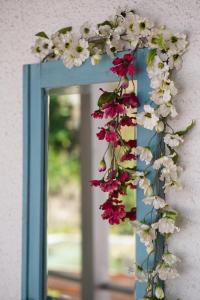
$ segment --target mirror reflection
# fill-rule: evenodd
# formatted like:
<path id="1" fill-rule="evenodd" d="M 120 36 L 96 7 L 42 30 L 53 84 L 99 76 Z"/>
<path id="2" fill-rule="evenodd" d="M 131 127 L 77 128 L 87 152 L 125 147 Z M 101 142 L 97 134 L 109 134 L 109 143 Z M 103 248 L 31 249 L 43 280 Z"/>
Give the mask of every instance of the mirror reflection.
<path id="1" fill-rule="evenodd" d="M 117 83 L 103 83 L 84 86 L 76 86 L 49 90 L 49 122 L 48 145 L 48 211 L 47 242 L 47 268 L 48 273 L 47 292 L 51 299 L 81 300 L 82 280 L 93 268 L 95 300 L 134 300 L 134 274 L 129 271 L 133 265 L 135 258 L 135 240 L 131 224 L 127 221 L 120 225 L 109 226 L 106 222 L 101 219 L 99 207 L 105 197 L 101 191 L 93 191 L 89 186 L 88 179 L 98 176 L 98 163 L 106 147 L 96 139 L 96 133 L 101 125 L 101 120 L 91 120 L 90 114 L 96 107 L 96 103 L 100 94 L 99 87 L 110 91 Z M 93 258 L 89 261 L 83 262 L 88 259 L 83 249 L 86 242 L 92 245 L 90 254 Z M 131 192 L 126 199 L 127 206 L 132 207 L 136 196 Z M 94 238 L 86 235 L 87 222 L 93 225 L 93 232 Z M 133 138 L 135 133 L 127 128 L 126 134 Z M 87 217 L 83 212 L 87 210 Z M 91 153 L 88 160 L 88 152 Z M 82 265 L 86 266 L 83 271 Z"/>

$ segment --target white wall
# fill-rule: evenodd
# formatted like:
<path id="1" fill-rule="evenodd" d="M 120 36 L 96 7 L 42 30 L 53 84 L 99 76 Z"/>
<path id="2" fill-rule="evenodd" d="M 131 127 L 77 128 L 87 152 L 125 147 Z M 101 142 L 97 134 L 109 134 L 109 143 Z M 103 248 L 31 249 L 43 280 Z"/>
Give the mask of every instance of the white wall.
<path id="1" fill-rule="evenodd" d="M 184 191 L 174 194 L 171 200 L 182 213 L 182 225 L 183 231 L 176 236 L 176 241 L 171 241 L 182 258 L 182 269 L 183 273 L 180 278 L 173 283 L 169 282 L 168 287 L 168 300 L 174 300 L 178 298 L 185 300 L 191 299 L 200 300 L 200 241 L 199 237 L 200 225 L 200 170 L 199 166 L 200 156 L 200 123 L 200 42 L 200 0 L 147 0 L 123 1 L 115 0 L 109 1 L 103 0 L 99 1 L 89 0 L 37 0 L 33 1 L 19 0 L 0 0 L 0 110 L 1 114 L 0 121 L 1 134 L 0 153 L 0 279 L 0 300 L 20 300 L 21 250 L 22 186 L 22 64 L 31 63 L 35 61 L 30 51 L 30 47 L 34 39 L 34 34 L 43 29 L 50 33 L 63 26 L 72 24 L 76 29 L 82 23 L 87 20 L 97 23 L 115 12 L 115 8 L 121 3 L 130 5 L 142 14 L 150 17 L 160 23 L 164 23 L 174 30 L 188 32 L 190 37 L 190 48 L 184 58 L 184 66 L 177 76 L 177 84 L 180 89 L 178 109 L 181 116 L 176 120 L 177 128 L 192 119 L 197 119 L 197 125 L 181 150 L 182 154 L 182 163 L 185 168 L 183 179 L 185 187 Z"/>

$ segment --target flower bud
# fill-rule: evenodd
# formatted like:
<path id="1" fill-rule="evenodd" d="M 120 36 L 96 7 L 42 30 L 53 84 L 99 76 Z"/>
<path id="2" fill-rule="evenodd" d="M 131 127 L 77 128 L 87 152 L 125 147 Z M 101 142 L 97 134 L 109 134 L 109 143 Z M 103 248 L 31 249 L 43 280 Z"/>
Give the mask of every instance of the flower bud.
<path id="1" fill-rule="evenodd" d="M 164 297 L 164 293 L 163 289 L 159 286 L 157 286 L 155 291 L 155 295 L 157 299 L 163 299 Z"/>
<path id="2" fill-rule="evenodd" d="M 128 78 L 124 77 L 122 80 L 121 85 L 122 88 L 124 89 L 128 88 L 129 84 Z"/>
<path id="3" fill-rule="evenodd" d="M 100 63 L 102 56 L 100 54 L 96 54 L 91 57 L 91 61 L 92 65 L 95 65 Z"/>
<path id="4" fill-rule="evenodd" d="M 161 121 L 159 121 L 156 126 L 155 128 L 157 132 L 162 132 L 164 129 L 164 123 Z"/>
<path id="5" fill-rule="evenodd" d="M 106 163 L 104 158 L 100 161 L 98 171 L 100 172 L 104 172 L 106 169 Z"/>

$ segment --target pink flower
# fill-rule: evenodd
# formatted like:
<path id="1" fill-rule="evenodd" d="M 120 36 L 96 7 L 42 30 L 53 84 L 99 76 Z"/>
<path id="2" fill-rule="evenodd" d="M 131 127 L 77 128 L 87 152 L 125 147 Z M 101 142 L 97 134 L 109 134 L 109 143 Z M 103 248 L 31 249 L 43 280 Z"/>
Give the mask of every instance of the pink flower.
<path id="1" fill-rule="evenodd" d="M 106 182 L 105 181 L 100 183 L 100 187 L 103 192 L 112 192 L 116 190 L 118 190 L 119 186 L 120 186 L 120 182 L 118 180 L 114 179 L 111 179 Z"/>
<path id="2" fill-rule="evenodd" d="M 113 64 L 116 66 L 111 68 L 111 71 L 119 76 L 123 77 L 127 75 L 133 76 L 135 73 L 135 67 L 132 63 L 133 59 L 134 61 L 134 56 L 131 54 L 126 54 L 122 57 L 124 58 L 118 58 L 118 57 L 113 60 Z"/>
<path id="3" fill-rule="evenodd" d="M 94 111 L 91 115 L 94 119 L 95 118 L 102 119 L 104 114 L 103 111 L 99 110 Z"/>
<path id="4" fill-rule="evenodd" d="M 104 211 L 102 215 L 103 220 L 104 219 L 108 219 L 108 220 L 111 225 L 115 224 L 119 224 L 122 219 L 126 216 L 125 207 L 123 203 L 122 205 L 122 202 L 116 199 L 108 199 L 107 201 L 100 206 L 100 209 Z"/>
<path id="5" fill-rule="evenodd" d="M 103 140 L 105 138 L 106 132 L 105 128 L 101 128 L 101 130 L 96 134 L 99 140 Z"/>
<path id="6" fill-rule="evenodd" d="M 105 137 L 107 142 L 111 143 L 114 142 L 118 141 L 118 136 L 116 132 L 112 131 L 108 131 L 110 130 L 106 131 L 106 136 Z"/>
<path id="7" fill-rule="evenodd" d="M 110 103 L 112 104 L 107 104 L 103 106 L 104 112 L 104 117 L 107 118 L 114 118 L 116 115 L 124 113 L 125 110 L 124 105 L 116 103 Z"/>
<path id="8" fill-rule="evenodd" d="M 132 160 L 136 160 L 136 156 L 134 154 L 130 153 L 125 153 L 121 158 L 120 160 L 123 162 L 123 161 L 127 161 L 128 159 L 128 161 Z"/>
<path id="9" fill-rule="evenodd" d="M 96 187 L 100 186 L 101 180 L 90 180 L 90 185 Z"/>
<path id="10" fill-rule="evenodd" d="M 120 182 L 123 183 L 129 179 L 129 173 L 126 171 L 122 173 L 119 177 Z"/>
<path id="11" fill-rule="evenodd" d="M 128 107 L 137 108 L 139 105 L 138 97 L 134 94 L 136 93 L 125 93 L 122 95 L 122 99 L 121 99 L 123 104 Z"/>

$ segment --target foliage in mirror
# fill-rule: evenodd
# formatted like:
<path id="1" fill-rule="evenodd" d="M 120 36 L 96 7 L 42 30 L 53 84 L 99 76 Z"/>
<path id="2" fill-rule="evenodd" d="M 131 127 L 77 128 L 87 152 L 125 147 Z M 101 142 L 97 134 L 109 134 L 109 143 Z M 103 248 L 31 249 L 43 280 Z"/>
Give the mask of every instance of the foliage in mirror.
<path id="1" fill-rule="evenodd" d="M 108 220 L 110 224 L 118 224 L 126 219 L 133 221 L 133 226 L 141 241 L 147 248 L 147 257 L 143 263 L 135 266 L 135 272 L 138 280 L 147 282 L 146 294 L 142 298 L 151 300 L 166 299 L 163 287 L 163 281 L 176 278 L 179 274 L 176 267 L 180 260 L 168 249 L 167 240 L 181 229 L 176 225 L 178 213 L 167 203 L 164 194 L 175 188 L 182 188 L 179 179 L 179 173 L 183 170 L 179 165 L 179 157 L 177 149 L 184 141 L 184 136 L 194 127 L 194 121 L 183 130 L 175 131 L 169 121 L 177 116 L 174 98 L 178 92 L 172 79 L 172 73 L 174 69 L 179 70 L 182 64 L 182 57 L 187 48 L 188 42 L 185 34 L 173 33 L 164 26 L 157 26 L 152 22 L 129 9 L 118 9 L 116 15 L 99 24 L 94 29 L 87 21 L 80 29 L 80 33 L 76 33 L 71 26 L 59 30 L 50 37 L 44 32 L 38 33 L 36 42 L 32 49 L 35 55 L 43 61 L 55 59 L 62 59 L 66 67 L 80 66 L 89 56 L 93 65 L 101 62 L 101 57 L 105 53 L 114 58 L 111 71 L 119 77 L 118 87 L 113 91 L 103 91 L 98 101 L 98 108 L 91 117 L 107 120 L 105 124 L 97 134 L 98 139 L 108 141 L 108 147 L 99 165 L 99 172 L 105 172 L 101 180 L 91 180 L 92 185 L 99 188 L 108 194 L 108 199 L 100 207 L 103 212 L 102 217 Z M 142 111 L 138 113 L 139 100 L 135 94 L 134 85 L 131 92 L 126 91 L 136 71 L 134 65 L 134 52 L 139 48 L 149 48 L 146 59 L 148 75 L 150 79 L 151 88 L 150 99 L 144 106 Z M 160 149 L 155 153 L 151 146 L 151 139 L 144 147 L 138 146 L 136 139 L 128 140 L 123 137 L 122 128 L 135 126 L 136 124 L 154 132 L 161 136 Z M 122 196 L 126 194 L 129 189 L 134 189 L 138 187 L 144 190 L 144 203 L 151 206 L 149 213 L 154 216 L 150 221 L 145 217 L 142 221 L 135 220 L 137 210 L 133 207 L 127 212 Z M 147 164 L 144 172 L 138 171 L 134 162 L 137 158 Z M 148 262 L 152 254 L 156 258 L 153 267 L 149 267 Z M 152 169 L 157 180 L 151 181 L 148 176 Z M 165 240 L 163 249 L 159 249 L 159 238 Z M 124 50 L 128 52 L 122 57 L 118 57 L 117 53 Z M 156 186 L 158 181 L 162 183 L 163 190 L 158 190 Z M 111 158 L 109 164 L 106 159 L 107 152 L 111 152 Z"/>

